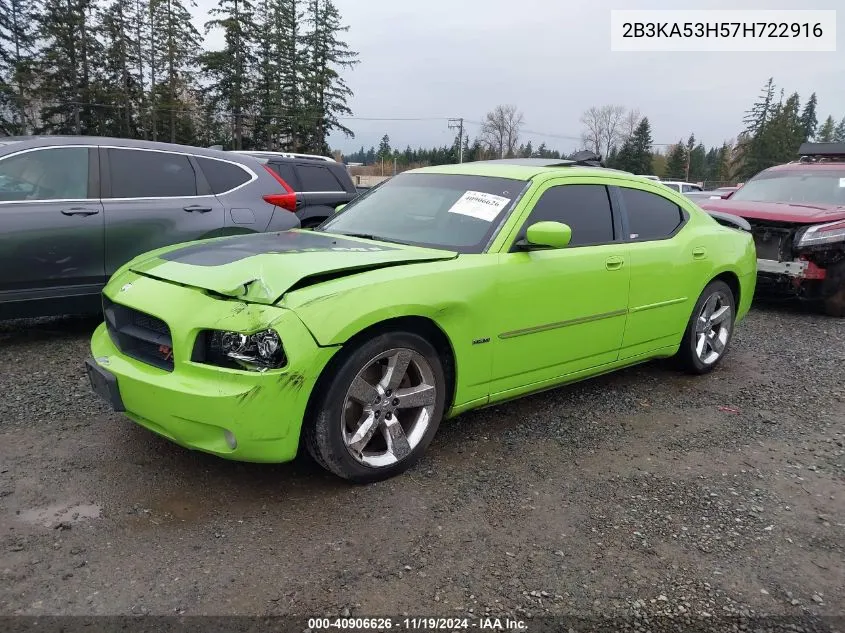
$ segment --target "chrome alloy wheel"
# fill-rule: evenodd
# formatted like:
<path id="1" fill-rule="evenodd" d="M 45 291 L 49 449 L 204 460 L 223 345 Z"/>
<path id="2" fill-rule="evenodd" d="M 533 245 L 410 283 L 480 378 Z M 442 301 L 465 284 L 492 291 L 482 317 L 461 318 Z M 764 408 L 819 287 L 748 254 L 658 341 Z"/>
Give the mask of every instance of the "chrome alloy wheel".
<path id="1" fill-rule="evenodd" d="M 430 425 L 436 402 L 437 389 L 432 368 L 424 356 L 411 349 L 399 348 L 385 351 L 368 362 L 351 383 L 344 400 L 341 421 L 344 444 L 351 455 L 360 463 L 373 468 L 382 468 L 396 463 L 406 457 L 421 441 Z"/>
<path id="2" fill-rule="evenodd" d="M 723 291 L 715 291 L 704 303 L 696 321 L 695 330 L 695 349 L 697 357 L 704 365 L 712 365 L 723 355 L 731 333 L 732 321 L 732 309 L 730 300 Z"/>

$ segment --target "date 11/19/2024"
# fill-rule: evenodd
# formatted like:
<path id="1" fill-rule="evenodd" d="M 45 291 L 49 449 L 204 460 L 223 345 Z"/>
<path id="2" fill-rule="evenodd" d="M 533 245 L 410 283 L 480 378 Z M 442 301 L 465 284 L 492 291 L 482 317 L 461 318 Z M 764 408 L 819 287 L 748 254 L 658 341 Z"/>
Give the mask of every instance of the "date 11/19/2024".
<path id="1" fill-rule="evenodd" d="M 469 630 L 510 631 L 527 631 L 527 624 L 522 620 L 492 617 L 468 618 L 407 617 L 397 619 L 387 618 L 342 617 L 340 618 L 309 618 L 308 623 L 308 630 L 313 632 L 334 630 L 359 631 L 390 631 L 394 630 L 421 631 L 446 631 Z"/>

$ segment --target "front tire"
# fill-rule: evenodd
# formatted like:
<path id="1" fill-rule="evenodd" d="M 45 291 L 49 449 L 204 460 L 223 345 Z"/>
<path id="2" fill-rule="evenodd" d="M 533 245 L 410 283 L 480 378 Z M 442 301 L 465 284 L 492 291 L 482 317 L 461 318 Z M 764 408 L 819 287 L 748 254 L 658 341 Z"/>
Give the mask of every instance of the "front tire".
<path id="1" fill-rule="evenodd" d="M 410 332 L 388 332 L 363 342 L 341 357 L 338 364 L 330 368 L 333 375 L 328 382 L 320 387 L 303 430 L 306 449 L 319 464 L 340 477 L 358 483 L 369 483 L 396 476 L 414 465 L 424 453 L 437 431 L 446 405 L 446 379 L 442 363 L 436 350 L 425 338 Z"/>
<path id="2" fill-rule="evenodd" d="M 686 329 L 677 357 L 684 369 L 693 374 L 704 374 L 713 370 L 725 355 L 733 333 L 736 311 L 734 295 L 729 286 L 720 280 L 715 280 L 706 286 L 696 303 Z"/>

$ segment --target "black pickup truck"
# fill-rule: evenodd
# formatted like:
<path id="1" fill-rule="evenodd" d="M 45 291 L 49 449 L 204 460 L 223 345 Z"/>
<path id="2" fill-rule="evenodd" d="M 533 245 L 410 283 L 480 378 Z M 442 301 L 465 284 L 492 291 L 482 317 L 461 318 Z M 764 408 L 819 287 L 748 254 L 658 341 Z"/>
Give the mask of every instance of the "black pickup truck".
<path id="1" fill-rule="evenodd" d="M 266 168 L 283 181 L 297 194 L 297 215 L 303 228 L 312 228 L 317 226 L 334 213 L 337 207 L 348 203 L 359 194 L 345 165 L 329 157 L 314 155 L 264 151 L 240 151 L 236 153 L 251 155 L 264 164 Z"/>

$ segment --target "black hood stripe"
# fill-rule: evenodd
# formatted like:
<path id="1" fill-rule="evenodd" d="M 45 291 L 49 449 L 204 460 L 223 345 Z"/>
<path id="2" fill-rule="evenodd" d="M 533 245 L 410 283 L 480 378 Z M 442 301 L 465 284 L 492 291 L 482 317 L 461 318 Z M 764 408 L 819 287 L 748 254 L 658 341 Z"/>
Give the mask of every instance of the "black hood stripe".
<path id="1" fill-rule="evenodd" d="M 385 245 L 355 240 L 307 231 L 286 231 L 272 233 L 243 235 L 202 243 L 194 244 L 160 255 L 159 259 L 197 266 L 221 266 L 262 254 L 278 254 L 308 252 L 331 252 L 335 251 L 366 252 L 390 251 L 399 249 Z"/>

